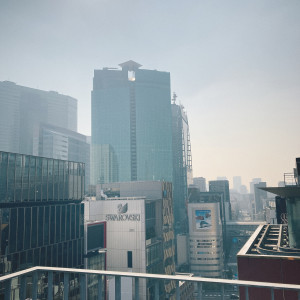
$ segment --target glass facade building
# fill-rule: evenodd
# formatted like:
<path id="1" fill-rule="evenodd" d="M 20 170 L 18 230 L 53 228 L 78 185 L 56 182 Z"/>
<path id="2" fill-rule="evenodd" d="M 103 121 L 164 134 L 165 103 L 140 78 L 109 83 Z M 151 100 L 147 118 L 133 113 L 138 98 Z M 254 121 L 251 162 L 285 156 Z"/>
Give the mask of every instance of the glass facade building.
<path id="1" fill-rule="evenodd" d="M 188 186 L 192 183 L 192 160 L 189 127 L 187 115 L 182 105 L 178 105 L 175 103 L 176 99 L 176 94 L 174 94 L 173 102 L 171 106 L 172 110 L 172 136 L 173 158 L 173 193 L 174 209 L 175 227 L 176 233 L 184 233 L 188 232 L 187 223 L 188 225 L 186 206 L 188 190 Z"/>
<path id="2" fill-rule="evenodd" d="M 0 83 L 0 102 L 1 106 L 0 115 L 0 150 L 9 152 L 20 153 L 31 155 L 39 155 L 38 150 L 38 140 L 40 123 L 44 123 L 60 127 L 74 131 L 77 131 L 77 100 L 69 96 L 64 95 L 51 91 L 44 91 L 18 85 L 12 82 L 4 81 Z"/>
<path id="3" fill-rule="evenodd" d="M 95 184 L 122 181 L 134 181 L 159 180 L 172 181 L 172 133 L 170 83 L 170 73 L 151 70 L 139 69 L 140 65 L 132 61 L 120 65 L 122 70 L 109 69 L 95 70 L 92 95 L 92 137 L 91 141 L 92 157 L 92 164 L 91 183 Z M 109 157 L 110 164 L 102 163 L 104 157 Z"/>
<path id="4" fill-rule="evenodd" d="M 37 265 L 42 266 L 75 267 L 83 267 L 83 254 L 84 226 L 83 222 L 84 208 L 81 202 L 83 200 L 85 168 L 83 163 L 79 163 L 19 154 L 4 152 L 0 152 L 0 237 L 1 241 L 0 258 L 0 276 Z"/>

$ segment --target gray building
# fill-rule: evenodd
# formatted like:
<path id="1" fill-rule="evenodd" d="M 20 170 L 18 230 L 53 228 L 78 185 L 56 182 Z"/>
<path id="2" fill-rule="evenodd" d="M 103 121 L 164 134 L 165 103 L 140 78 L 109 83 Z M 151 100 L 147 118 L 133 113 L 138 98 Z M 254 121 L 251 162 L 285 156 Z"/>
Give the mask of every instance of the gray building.
<path id="1" fill-rule="evenodd" d="M 263 190 L 259 189 L 267 186 L 266 182 L 260 182 L 253 185 L 254 189 L 254 194 L 255 208 L 255 212 L 256 216 L 263 213 L 264 203 L 266 201 L 267 197 L 267 192 Z"/>
<path id="2" fill-rule="evenodd" d="M 230 200 L 229 185 L 229 181 L 227 180 L 215 180 L 213 181 L 209 181 L 209 192 L 214 192 L 221 193 L 223 198 L 225 209 L 225 220 L 227 221 L 231 220 L 231 207 Z"/>
<path id="3" fill-rule="evenodd" d="M 208 191 L 206 189 L 206 179 L 203 177 L 194 177 L 193 180 L 193 184 L 198 188 L 200 192 L 204 192 Z"/>
<path id="4" fill-rule="evenodd" d="M 233 189 L 237 191 L 237 192 L 241 192 L 240 190 L 242 185 L 242 181 L 241 176 L 234 176 L 233 179 Z"/>
<path id="5" fill-rule="evenodd" d="M 77 131 L 77 100 L 71 97 L 60 94 L 56 92 L 39 90 L 18 85 L 12 82 L 5 81 L 0 83 L 0 150 L 31 155 L 38 155 L 38 139 L 40 122 L 64 128 L 73 131 Z"/>
<path id="6" fill-rule="evenodd" d="M 140 69 L 141 65 L 132 61 L 120 64 L 121 69 L 109 68 L 94 71 L 92 98 L 92 133 L 91 140 L 92 162 L 91 183 L 96 184 L 100 183 L 157 180 L 172 181 L 172 134 L 170 80 L 170 73 L 153 70 Z"/>

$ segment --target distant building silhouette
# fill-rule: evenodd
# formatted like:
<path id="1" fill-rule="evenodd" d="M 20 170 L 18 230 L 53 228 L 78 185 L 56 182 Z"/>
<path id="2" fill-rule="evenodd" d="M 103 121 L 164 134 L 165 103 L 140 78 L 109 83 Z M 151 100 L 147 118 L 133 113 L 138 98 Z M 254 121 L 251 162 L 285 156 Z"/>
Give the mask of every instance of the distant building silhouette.
<path id="1" fill-rule="evenodd" d="M 202 177 L 194 177 L 193 179 L 193 183 L 200 191 L 201 192 L 206 192 L 206 179 Z"/>

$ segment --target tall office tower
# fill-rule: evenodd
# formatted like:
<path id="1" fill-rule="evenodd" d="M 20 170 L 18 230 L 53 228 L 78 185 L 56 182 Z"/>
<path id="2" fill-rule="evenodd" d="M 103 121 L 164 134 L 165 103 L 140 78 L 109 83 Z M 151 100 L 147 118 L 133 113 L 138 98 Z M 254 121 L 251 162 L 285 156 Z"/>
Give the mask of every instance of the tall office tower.
<path id="1" fill-rule="evenodd" d="M 226 221 L 232 220 L 231 219 L 231 206 L 230 201 L 229 184 L 228 180 L 217 180 L 213 181 L 209 181 L 209 192 L 217 192 L 222 194 L 225 208 L 225 217 Z"/>
<path id="2" fill-rule="evenodd" d="M 176 233 L 182 233 L 187 232 L 187 213 L 186 209 L 187 195 L 188 184 L 192 184 L 192 164 L 191 147 L 189 129 L 188 118 L 183 106 L 176 104 L 176 95 L 174 92 L 173 98 L 173 102 L 171 106 L 172 112 L 172 130 L 173 164 L 173 191 L 174 211 L 175 227 Z"/>
<path id="3" fill-rule="evenodd" d="M 38 155 L 38 146 L 39 127 L 41 123 L 53 125 L 74 131 L 77 131 L 77 100 L 71 97 L 59 94 L 51 91 L 49 92 L 16 85 L 15 83 L 5 81 L 0 83 L 0 150 L 31 155 Z"/>
<path id="4" fill-rule="evenodd" d="M 241 176 L 234 176 L 233 179 L 233 189 L 237 191 L 237 192 L 241 192 L 240 191 L 242 185 L 242 181 Z"/>
<path id="5" fill-rule="evenodd" d="M 202 177 L 197 177 L 193 178 L 193 184 L 198 188 L 200 192 L 206 192 L 206 179 Z"/>
<path id="6" fill-rule="evenodd" d="M 91 184 L 126 181 L 163 180 L 172 182 L 172 134 L 170 80 L 170 73 L 153 70 L 140 69 L 141 65 L 133 61 L 129 61 L 121 64 L 121 70 L 108 68 L 94 71 L 92 98 L 92 127 L 91 148 L 92 152 L 91 179 Z"/>
<path id="7" fill-rule="evenodd" d="M 0 276 L 11 273 L 34 266 L 73 267 L 83 267 L 84 227 L 84 207 L 82 203 L 84 187 L 84 164 L 53 159 L 4 152 L 0 152 L 0 226 L 1 230 L 0 267 Z"/>
<path id="8" fill-rule="evenodd" d="M 251 182 L 250 183 L 250 194 L 254 194 L 254 184 L 256 184 L 262 181 L 261 178 L 253 178 Z"/>
<path id="9" fill-rule="evenodd" d="M 189 254 L 191 272 L 198 276 L 217 278 L 223 277 L 224 265 L 223 239 L 224 225 L 224 219 L 222 215 L 222 197 L 220 193 L 200 193 L 197 189 L 189 189 L 190 195 L 188 206 L 189 232 Z"/>
<path id="10" fill-rule="evenodd" d="M 254 192 L 255 210 L 255 214 L 263 213 L 263 208 L 264 200 L 268 199 L 267 198 L 267 192 L 263 190 L 259 189 L 262 187 L 267 187 L 266 182 L 261 182 L 254 184 Z"/>

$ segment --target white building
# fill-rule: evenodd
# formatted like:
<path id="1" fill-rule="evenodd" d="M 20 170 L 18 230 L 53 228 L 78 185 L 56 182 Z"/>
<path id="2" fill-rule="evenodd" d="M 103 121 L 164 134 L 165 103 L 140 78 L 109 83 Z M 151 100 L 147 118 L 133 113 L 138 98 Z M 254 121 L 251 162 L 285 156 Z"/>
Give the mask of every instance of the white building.
<path id="1" fill-rule="evenodd" d="M 189 230 L 189 244 L 191 272 L 199 276 L 220 278 L 223 274 L 223 268 L 224 264 L 223 259 L 223 238 L 222 223 L 220 213 L 220 202 L 211 202 L 207 203 L 201 202 L 203 203 L 189 203 L 188 206 Z"/>
<path id="2" fill-rule="evenodd" d="M 158 182 L 140 182 L 118 183 L 108 184 L 104 185 L 107 191 L 118 193 L 121 195 L 114 198 L 103 198 L 106 200 L 90 201 L 85 201 L 85 219 L 90 221 L 95 220 L 105 220 L 107 224 L 107 242 L 106 246 L 107 252 L 107 270 L 129 272 L 171 274 L 175 274 L 175 270 L 174 257 L 175 253 L 172 204 L 172 185 L 169 183 L 156 181 Z M 146 282 L 146 279 L 140 286 L 140 295 L 141 299 L 151 299 L 154 294 L 154 282 Z M 131 299 L 131 292 L 134 287 L 134 282 L 128 282 L 122 284 L 122 299 L 127 299 Z M 175 292 L 175 284 L 171 282 L 166 282 L 164 286 L 161 286 L 161 297 L 166 293 L 171 294 Z M 113 294 L 113 284 L 110 284 L 109 290 L 111 297 Z M 133 196 L 131 197 L 123 196 L 124 194 Z M 129 298 L 124 295 L 129 294 Z"/>

